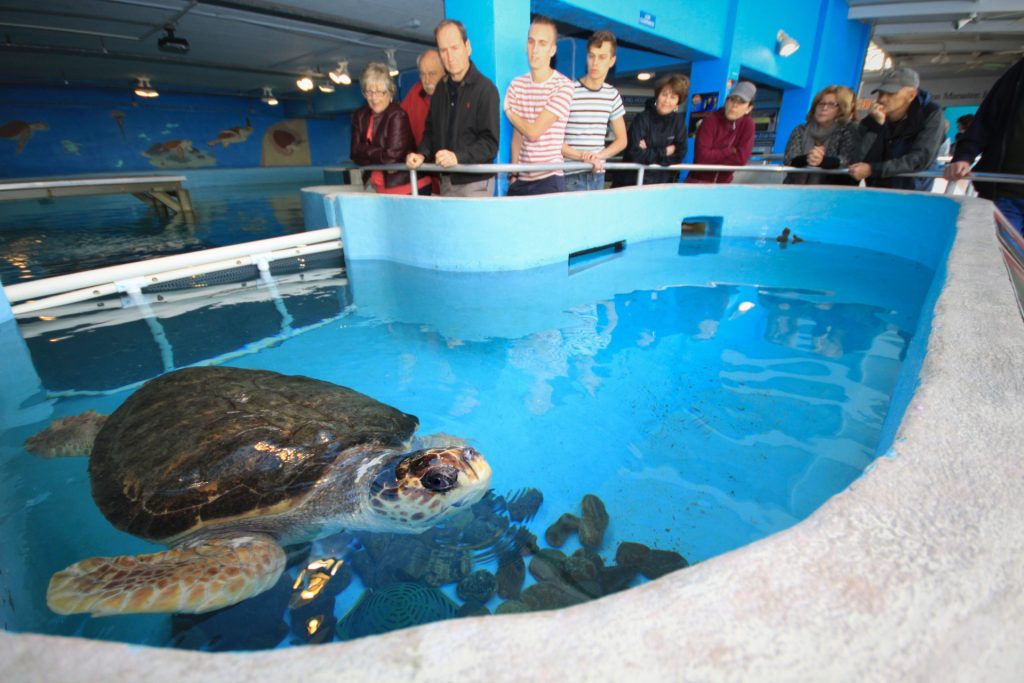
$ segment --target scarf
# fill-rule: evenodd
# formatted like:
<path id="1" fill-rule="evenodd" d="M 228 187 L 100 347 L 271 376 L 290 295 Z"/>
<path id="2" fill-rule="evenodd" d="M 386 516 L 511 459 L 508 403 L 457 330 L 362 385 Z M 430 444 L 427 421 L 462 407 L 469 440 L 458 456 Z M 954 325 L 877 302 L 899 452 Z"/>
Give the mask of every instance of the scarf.
<path id="1" fill-rule="evenodd" d="M 816 121 L 813 120 L 805 124 L 802 152 L 807 155 L 816 145 L 825 146 L 828 140 L 840 128 L 834 120 L 829 126 L 825 127 L 820 126 Z"/>

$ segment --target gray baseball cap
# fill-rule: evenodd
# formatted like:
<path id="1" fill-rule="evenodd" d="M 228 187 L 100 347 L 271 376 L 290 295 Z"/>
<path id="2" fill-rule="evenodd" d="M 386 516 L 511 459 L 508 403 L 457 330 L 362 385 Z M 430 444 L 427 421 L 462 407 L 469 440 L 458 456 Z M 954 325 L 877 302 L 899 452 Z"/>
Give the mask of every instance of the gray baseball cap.
<path id="1" fill-rule="evenodd" d="M 871 93 L 876 93 L 880 91 L 890 93 L 894 93 L 905 87 L 909 87 L 918 88 L 920 84 L 919 74 L 911 68 L 898 68 L 889 71 L 884 74 L 882 81 L 878 87 Z"/>
<path id="2" fill-rule="evenodd" d="M 733 87 L 728 96 L 729 97 L 736 97 L 748 103 L 752 102 L 756 95 L 756 86 L 752 83 L 748 81 L 740 81 Z"/>

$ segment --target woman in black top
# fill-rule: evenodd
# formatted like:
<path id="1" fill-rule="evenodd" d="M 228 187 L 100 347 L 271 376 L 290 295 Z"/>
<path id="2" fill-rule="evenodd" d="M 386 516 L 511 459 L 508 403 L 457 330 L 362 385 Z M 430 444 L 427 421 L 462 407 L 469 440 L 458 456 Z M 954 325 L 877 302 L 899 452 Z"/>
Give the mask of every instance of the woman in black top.
<path id="1" fill-rule="evenodd" d="M 686 101 L 689 88 L 689 80 L 685 75 L 673 74 L 659 80 L 654 87 L 655 98 L 649 100 L 644 111 L 636 115 L 628 129 L 628 143 L 623 160 L 631 163 L 668 165 L 680 163 L 687 152 L 687 142 L 684 115 L 677 110 L 680 104 Z M 677 182 L 679 171 L 657 171 L 645 170 L 643 185 Z M 624 171 L 617 173 L 613 181 L 613 187 L 636 185 L 636 171 Z"/>

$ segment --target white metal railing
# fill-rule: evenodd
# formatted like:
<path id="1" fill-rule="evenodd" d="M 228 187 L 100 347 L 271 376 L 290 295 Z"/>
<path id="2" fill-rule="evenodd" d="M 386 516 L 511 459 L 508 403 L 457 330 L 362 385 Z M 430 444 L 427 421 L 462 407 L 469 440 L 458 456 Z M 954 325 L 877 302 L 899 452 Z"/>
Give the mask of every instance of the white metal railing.
<path id="1" fill-rule="evenodd" d="M 12 306 L 13 313 L 17 315 L 120 293 L 135 296 L 142 288 L 160 283 L 248 265 L 255 265 L 264 273 L 274 260 L 342 249 L 340 227 L 323 229 L 125 264 L 5 286 L 3 291 Z"/>
<path id="2" fill-rule="evenodd" d="M 402 171 L 410 173 L 412 195 L 418 195 L 417 180 L 419 172 L 485 174 L 504 174 L 555 170 L 570 171 L 592 171 L 592 165 L 584 162 L 569 162 L 545 164 L 461 164 L 447 168 L 432 164 L 424 164 L 416 169 L 409 169 L 401 163 L 360 166 L 351 161 L 324 170 Z M 645 171 L 682 171 L 747 172 L 777 174 L 808 174 L 848 176 L 846 169 L 829 170 L 812 167 L 795 167 L 780 165 L 755 165 L 743 166 L 696 164 L 649 165 L 621 162 L 606 162 L 603 167 L 608 171 L 624 170 L 637 172 L 637 184 L 642 185 Z M 990 173 L 971 173 L 964 180 L 1024 184 L 1024 176 L 1018 175 Z M 944 177 L 942 171 L 921 171 L 898 174 L 893 177 L 924 178 L 939 179 Z M 956 183 L 951 183 L 947 190 L 954 187 Z"/>

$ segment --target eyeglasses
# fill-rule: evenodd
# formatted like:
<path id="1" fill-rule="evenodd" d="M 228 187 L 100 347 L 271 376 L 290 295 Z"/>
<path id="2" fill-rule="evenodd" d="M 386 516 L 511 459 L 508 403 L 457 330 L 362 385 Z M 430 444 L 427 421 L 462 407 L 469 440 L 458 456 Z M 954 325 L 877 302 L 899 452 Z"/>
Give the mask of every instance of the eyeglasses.
<path id="1" fill-rule="evenodd" d="M 826 109 L 833 109 L 839 107 L 839 103 L 835 102 L 819 101 L 816 106 Z"/>
<path id="2" fill-rule="evenodd" d="M 383 97 L 389 95 L 389 91 L 372 91 L 366 90 L 368 91 L 364 91 L 364 95 L 368 98 L 373 97 Z"/>

